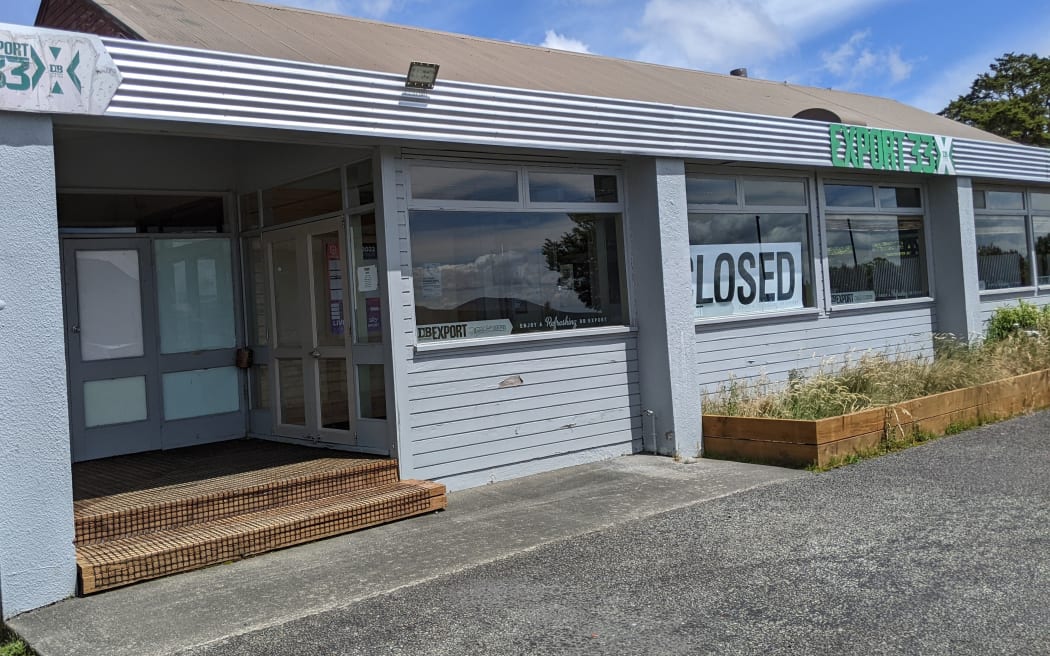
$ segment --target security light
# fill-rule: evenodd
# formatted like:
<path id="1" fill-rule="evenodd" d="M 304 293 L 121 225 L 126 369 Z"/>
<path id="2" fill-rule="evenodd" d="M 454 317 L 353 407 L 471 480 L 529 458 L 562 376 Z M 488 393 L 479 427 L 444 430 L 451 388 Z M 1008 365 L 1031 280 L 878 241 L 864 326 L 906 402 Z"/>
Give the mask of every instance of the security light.
<path id="1" fill-rule="evenodd" d="M 411 62 L 406 79 L 405 85 L 407 88 L 428 89 L 432 89 L 436 80 L 439 67 L 437 64 L 418 62 Z"/>

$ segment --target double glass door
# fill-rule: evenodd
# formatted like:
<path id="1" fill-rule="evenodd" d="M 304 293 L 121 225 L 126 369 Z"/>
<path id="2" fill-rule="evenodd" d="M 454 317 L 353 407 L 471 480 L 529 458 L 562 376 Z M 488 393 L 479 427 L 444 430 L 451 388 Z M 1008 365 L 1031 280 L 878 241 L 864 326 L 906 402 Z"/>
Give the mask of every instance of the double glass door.
<path id="1" fill-rule="evenodd" d="M 267 254 L 272 302 L 270 311 L 272 346 L 270 354 L 276 430 L 278 435 L 334 444 L 355 445 L 354 400 L 349 322 L 350 302 L 345 246 L 347 242 L 343 220 L 336 218 L 269 232 L 262 239 Z"/>
<path id="2" fill-rule="evenodd" d="M 72 451 L 74 462 L 239 437 L 244 435 L 241 377 L 233 363 L 237 340 L 234 287 L 230 239 L 221 237 L 142 237 L 124 238 L 65 238 L 63 242 Z"/>

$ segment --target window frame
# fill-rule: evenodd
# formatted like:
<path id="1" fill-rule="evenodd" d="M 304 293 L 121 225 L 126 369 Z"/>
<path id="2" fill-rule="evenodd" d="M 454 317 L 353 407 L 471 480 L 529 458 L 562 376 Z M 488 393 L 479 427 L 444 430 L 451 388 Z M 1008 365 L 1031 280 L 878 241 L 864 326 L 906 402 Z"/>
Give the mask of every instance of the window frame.
<path id="1" fill-rule="evenodd" d="M 860 312 L 904 306 L 929 305 L 935 301 L 935 269 L 932 256 L 930 205 L 926 185 L 921 182 L 898 177 L 884 177 L 818 176 L 818 194 L 817 199 L 820 215 L 820 235 L 824 299 L 824 311 L 830 315 L 834 313 Z M 911 298 L 879 300 L 860 303 L 832 304 L 832 294 L 830 276 L 830 258 L 828 254 L 827 226 L 829 216 L 842 214 L 881 216 L 917 216 L 921 218 L 923 233 L 923 256 L 927 287 L 925 295 Z M 868 186 L 872 188 L 874 205 L 870 207 L 832 206 L 827 205 L 825 187 L 828 185 Z M 882 207 L 878 191 L 879 188 L 912 188 L 919 189 L 921 208 Z"/>
<path id="2" fill-rule="evenodd" d="M 1030 263 L 1031 277 L 1029 282 L 1020 286 L 994 289 L 978 289 L 981 299 L 998 297 L 1005 295 L 1038 295 L 1040 289 L 1050 291 L 1050 283 L 1039 285 L 1039 272 L 1036 267 L 1037 259 L 1033 216 L 1050 217 L 1050 211 L 1034 212 L 1031 208 L 1031 192 L 1050 193 L 1050 191 L 1013 185 L 987 185 L 981 184 L 972 186 L 972 194 L 979 192 L 1001 192 L 1020 193 L 1023 201 L 1023 209 L 978 209 L 974 202 L 973 215 L 975 224 L 978 216 L 1007 216 L 1023 218 L 1027 243 L 1027 258 Z M 976 250 L 972 256 L 977 257 Z M 978 276 L 978 287 L 981 280 Z"/>
<path id="3" fill-rule="evenodd" d="M 686 203 L 687 218 L 694 214 L 734 214 L 745 213 L 794 214 L 801 213 L 807 216 L 805 233 L 810 251 L 808 260 L 811 270 L 811 283 L 813 291 L 813 305 L 794 309 L 784 309 L 708 317 L 695 317 L 695 301 L 691 301 L 694 324 L 696 328 L 721 324 L 754 321 L 784 320 L 818 317 L 822 315 L 822 296 L 825 290 L 822 282 L 826 277 L 823 272 L 826 262 L 823 255 L 822 221 L 818 220 L 816 198 L 817 187 L 814 174 L 810 171 L 794 171 L 744 168 L 736 169 L 731 173 L 725 173 L 724 168 L 713 169 L 707 166 L 687 163 L 685 169 L 686 187 L 688 178 L 734 179 L 736 183 L 736 204 L 731 204 Z M 806 197 L 806 205 L 745 205 L 744 179 L 779 181 L 803 181 Z"/>
<path id="4" fill-rule="evenodd" d="M 601 213 L 618 215 L 620 284 L 624 311 L 623 323 L 590 328 L 527 332 L 500 336 L 432 341 L 419 341 L 416 312 L 415 281 L 411 276 L 407 284 L 412 310 L 412 336 L 409 343 L 416 352 L 437 351 L 496 346 L 504 344 L 577 338 L 588 336 L 635 332 L 633 296 L 630 283 L 632 272 L 626 211 L 627 205 L 623 171 L 621 167 L 600 164 L 571 166 L 534 163 L 487 162 L 472 160 L 441 160 L 405 157 L 402 161 L 402 178 L 405 190 L 404 204 L 409 260 L 412 256 L 411 216 L 413 211 L 526 213 L 541 214 L 555 212 L 574 213 Z M 487 201 L 416 199 L 411 196 L 411 170 L 417 166 L 479 170 L 491 169 L 516 171 L 518 180 L 518 201 Z M 563 173 L 616 176 L 618 202 L 571 203 L 530 202 L 528 174 L 530 170 L 545 173 Z"/>

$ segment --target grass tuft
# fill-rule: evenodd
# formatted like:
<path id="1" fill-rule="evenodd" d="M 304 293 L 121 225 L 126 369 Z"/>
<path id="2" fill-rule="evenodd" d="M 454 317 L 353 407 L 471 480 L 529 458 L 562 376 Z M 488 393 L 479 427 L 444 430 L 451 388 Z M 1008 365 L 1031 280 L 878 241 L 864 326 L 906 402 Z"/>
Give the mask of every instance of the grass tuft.
<path id="1" fill-rule="evenodd" d="M 36 653 L 32 650 L 12 631 L 4 624 L 0 622 L 0 656 L 36 656 Z"/>
<path id="2" fill-rule="evenodd" d="M 933 358 L 901 358 L 881 353 L 849 354 L 838 360 L 826 360 L 809 373 L 792 372 L 786 382 L 773 382 L 764 376 L 750 380 L 731 379 L 703 397 L 704 414 L 811 420 L 851 413 L 870 408 L 890 405 L 925 396 L 978 385 L 983 383 L 1050 368 L 1050 331 L 1031 333 L 1017 332 L 996 340 L 988 340 L 975 345 L 962 344 L 949 336 L 936 336 Z"/>
<path id="3" fill-rule="evenodd" d="M 902 437 L 884 437 L 877 447 L 862 450 L 839 457 L 832 458 L 824 465 L 811 464 L 805 467 L 807 471 L 822 473 L 838 468 L 903 450 L 931 441 L 938 439 L 942 436 L 924 430 L 916 430 L 909 435 Z"/>

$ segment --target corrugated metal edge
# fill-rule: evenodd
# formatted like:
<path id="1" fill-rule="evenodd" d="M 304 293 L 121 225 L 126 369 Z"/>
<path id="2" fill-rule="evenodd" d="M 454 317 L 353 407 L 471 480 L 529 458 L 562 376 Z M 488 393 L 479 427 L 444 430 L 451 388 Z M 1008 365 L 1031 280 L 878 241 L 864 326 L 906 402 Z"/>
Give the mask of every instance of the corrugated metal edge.
<path id="1" fill-rule="evenodd" d="M 423 93 L 406 90 L 400 75 L 113 39 L 102 39 L 124 78 L 106 114 L 114 116 L 315 131 L 372 137 L 503 147 L 516 147 L 831 167 L 828 124 L 805 120 L 441 80 L 436 89 Z M 1050 149 L 954 138 L 953 158 L 958 175 L 1050 182 Z"/>

